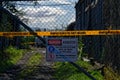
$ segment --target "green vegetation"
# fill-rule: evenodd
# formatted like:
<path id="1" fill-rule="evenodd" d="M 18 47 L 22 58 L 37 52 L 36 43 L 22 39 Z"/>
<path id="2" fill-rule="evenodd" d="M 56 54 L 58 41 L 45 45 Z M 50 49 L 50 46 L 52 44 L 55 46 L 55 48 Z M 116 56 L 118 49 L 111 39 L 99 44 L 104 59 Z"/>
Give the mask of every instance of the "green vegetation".
<path id="1" fill-rule="evenodd" d="M 1 59 L 0 57 L 1 60 L 2 59 L 1 61 L 0 59 L 0 64 L 1 64 L 0 67 L 0 72 L 5 70 L 16 64 L 21 58 L 23 55 L 24 51 L 22 50 L 20 50 L 11 46 L 9 47 L 5 50 L 4 51 L 4 52 L 5 53 L 0 53 L 1 54 L 2 54 L 1 56 L 0 54 Z M 5 58 L 3 59 L 2 58 L 3 56 L 3 54 L 4 54 Z"/>
<path id="2" fill-rule="evenodd" d="M 120 80 L 120 75 L 116 72 L 110 67 L 105 66 L 107 67 L 104 68 L 104 72 L 105 78 L 107 80 Z"/>
<path id="3" fill-rule="evenodd" d="M 29 60 L 27 66 L 32 66 L 41 64 L 40 63 L 41 57 L 40 53 L 37 53 L 33 55 Z"/>
<path id="4" fill-rule="evenodd" d="M 14 64 L 15 64 L 22 58 L 23 54 L 23 50 L 19 50 L 11 46 L 5 50 L 6 54 L 7 52 L 9 56 L 9 60 Z"/>
<path id="5" fill-rule="evenodd" d="M 84 54 L 82 50 L 83 50 L 83 48 L 84 44 L 83 44 L 81 39 L 79 37 L 78 45 L 79 43 L 78 47 L 78 51 L 79 55 L 78 53 L 78 59 L 81 59 Z"/>
<path id="6" fill-rule="evenodd" d="M 39 65 L 41 61 L 41 59 L 42 57 L 40 53 L 35 53 L 37 54 L 32 55 L 32 57 L 30 57 L 26 65 L 26 68 L 25 69 L 21 71 L 18 77 L 19 78 L 23 78 L 30 75 L 35 69 L 36 71 L 36 65 Z"/>
<path id="7" fill-rule="evenodd" d="M 30 49 L 29 46 L 29 44 L 27 43 L 34 42 L 35 42 L 35 37 L 34 36 L 31 36 L 27 37 L 22 37 L 22 43 L 21 41 L 22 45 L 22 46 L 26 47 L 24 48 Z"/>
<path id="8" fill-rule="evenodd" d="M 60 63 L 62 62 L 57 62 L 56 64 L 55 62 L 54 68 L 56 69 L 56 73 L 54 77 L 58 79 L 59 80 L 92 80 L 82 72 L 77 69 L 77 68 L 70 64 L 71 63 L 66 62 Z M 101 74 L 100 71 L 96 70 L 94 70 L 94 67 L 89 63 L 91 62 L 86 62 L 81 60 L 81 59 L 84 55 L 86 57 L 87 56 L 86 53 L 83 53 L 82 49 L 84 45 L 82 43 L 80 39 L 79 44 L 79 55 L 78 53 L 79 57 L 78 55 L 78 61 L 75 63 L 77 64 L 83 68 L 98 80 L 104 80 L 104 78 Z"/>
<path id="9" fill-rule="evenodd" d="M 59 63 L 59 62 L 55 64 L 54 68 L 56 69 L 56 73 L 54 77 L 58 79 L 59 80 L 92 80 L 88 77 L 83 73 L 79 71 L 78 70 L 78 69 L 73 66 L 69 63 L 65 62 L 66 63 Z M 89 62 L 79 61 L 76 62 L 76 63 L 81 66 L 85 69 L 98 80 L 103 80 L 103 77 L 99 71 L 95 70 L 93 70 L 93 68 L 90 64 Z"/>
<path id="10" fill-rule="evenodd" d="M 29 42 L 34 42 L 35 38 L 34 36 L 30 36 L 28 37 L 24 37 L 22 38 L 22 42 L 26 43 Z"/>
<path id="11" fill-rule="evenodd" d="M 2 12 L 1 14 L 2 14 L 1 20 L 0 23 L 0 31 L 2 32 L 4 32 L 7 31 L 5 32 L 10 31 L 12 30 L 12 25 L 8 19 L 8 18 L 7 14 L 6 14 Z"/>

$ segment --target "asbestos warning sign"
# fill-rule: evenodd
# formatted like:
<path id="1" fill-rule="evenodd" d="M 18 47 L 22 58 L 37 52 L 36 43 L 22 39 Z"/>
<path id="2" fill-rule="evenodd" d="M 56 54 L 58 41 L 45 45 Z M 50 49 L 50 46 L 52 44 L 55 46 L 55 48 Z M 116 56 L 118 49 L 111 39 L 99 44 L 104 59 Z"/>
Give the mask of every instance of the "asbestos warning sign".
<path id="1" fill-rule="evenodd" d="M 78 50 L 77 52 L 78 46 L 78 42 L 77 38 L 75 38 L 61 37 L 53 38 L 55 37 L 50 37 L 48 38 L 47 39 L 47 45 L 46 49 L 47 47 L 46 60 L 48 61 L 52 61 L 50 62 L 55 61 L 76 61 L 77 60 L 77 56 Z"/>

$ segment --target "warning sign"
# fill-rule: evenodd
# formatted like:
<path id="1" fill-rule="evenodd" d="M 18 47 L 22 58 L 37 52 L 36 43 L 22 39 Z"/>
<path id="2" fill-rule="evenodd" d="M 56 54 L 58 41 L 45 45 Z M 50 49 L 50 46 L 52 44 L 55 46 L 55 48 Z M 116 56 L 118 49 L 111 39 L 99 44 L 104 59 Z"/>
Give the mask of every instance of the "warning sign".
<path id="1" fill-rule="evenodd" d="M 78 42 L 77 38 L 71 38 L 65 37 L 67 38 L 63 37 L 58 37 L 60 38 L 56 37 L 58 38 L 51 37 L 48 37 L 47 42 L 47 47 L 46 60 L 48 61 L 52 61 L 50 62 L 55 61 L 76 61 L 77 59 L 77 53 L 78 51 L 77 52 L 78 46 Z"/>

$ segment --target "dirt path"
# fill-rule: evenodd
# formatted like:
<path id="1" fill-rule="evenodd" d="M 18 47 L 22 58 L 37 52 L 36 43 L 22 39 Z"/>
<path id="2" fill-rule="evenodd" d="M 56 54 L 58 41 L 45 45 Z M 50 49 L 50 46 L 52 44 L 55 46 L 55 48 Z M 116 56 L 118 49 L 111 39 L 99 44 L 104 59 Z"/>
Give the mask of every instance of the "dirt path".
<path id="1" fill-rule="evenodd" d="M 43 48 L 33 48 L 35 49 L 31 49 L 33 50 L 28 52 L 20 59 L 22 60 L 18 61 L 18 63 L 10 69 L 5 72 L 6 73 L 0 74 L 0 80 L 55 80 L 57 80 L 53 78 L 54 71 L 53 67 L 52 69 L 53 63 L 47 62 L 46 63 L 45 56 L 45 49 Z M 26 69 L 28 69 L 26 70 L 31 69 L 31 67 L 27 66 L 26 68 L 26 65 L 30 57 L 33 57 L 31 56 L 35 54 L 36 53 L 40 53 L 42 55 L 42 59 L 40 64 L 38 65 L 34 65 L 36 66 L 32 67 L 32 70 L 34 67 L 34 71 L 26 77 L 22 78 L 17 79 L 19 78 L 16 77 L 19 76 L 19 73 L 24 70 Z"/>
<path id="2" fill-rule="evenodd" d="M 36 49 L 36 51 L 41 53 L 42 55 L 42 61 L 40 65 L 34 67 L 36 68 L 34 72 L 28 77 L 24 80 L 57 80 L 53 78 L 54 73 L 54 69 L 52 68 L 53 64 L 54 63 L 48 62 L 46 62 L 45 57 L 45 49 Z"/>

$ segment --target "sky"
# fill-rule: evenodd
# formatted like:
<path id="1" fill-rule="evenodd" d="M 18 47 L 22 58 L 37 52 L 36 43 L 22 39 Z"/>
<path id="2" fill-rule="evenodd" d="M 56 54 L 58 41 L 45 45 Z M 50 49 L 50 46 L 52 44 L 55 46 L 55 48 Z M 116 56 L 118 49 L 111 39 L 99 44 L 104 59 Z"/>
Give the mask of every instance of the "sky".
<path id="1" fill-rule="evenodd" d="M 34 29 L 34 28 L 38 28 L 42 29 L 46 28 L 47 29 L 63 29 L 61 28 L 65 27 L 72 22 L 75 21 L 75 2 L 77 3 L 78 0 L 40 0 L 42 1 L 38 1 L 36 4 L 36 5 L 31 2 L 17 2 L 17 7 L 18 9 L 23 11 L 24 13 L 25 11 L 25 15 L 23 17 L 27 19 L 28 19 L 28 21 L 27 25 Z"/>

